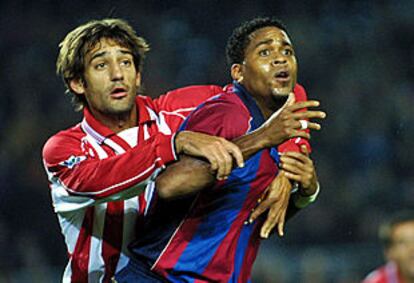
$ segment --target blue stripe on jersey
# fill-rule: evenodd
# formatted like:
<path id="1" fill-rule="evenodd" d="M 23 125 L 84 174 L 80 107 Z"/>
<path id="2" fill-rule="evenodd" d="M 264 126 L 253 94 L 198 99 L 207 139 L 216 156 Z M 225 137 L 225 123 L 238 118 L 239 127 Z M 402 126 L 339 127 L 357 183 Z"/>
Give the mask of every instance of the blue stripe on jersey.
<path id="1" fill-rule="evenodd" d="M 256 129 L 262 125 L 265 121 L 261 111 L 257 105 L 254 99 L 247 91 L 243 86 L 236 81 L 233 82 L 234 86 L 234 93 L 242 100 L 243 104 L 247 107 L 252 118 L 252 130 Z"/>
<path id="2" fill-rule="evenodd" d="M 245 258 L 245 254 L 248 248 L 251 235 L 255 228 L 255 224 L 251 224 L 249 225 L 244 225 L 240 237 L 238 241 L 237 249 L 235 257 L 234 270 L 232 275 L 228 283 L 237 283 L 239 278 L 242 273 L 243 262 Z"/>
<path id="3" fill-rule="evenodd" d="M 260 162 L 262 152 L 259 152 L 245 162 L 245 167 L 234 169 L 223 187 L 210 193 L 204 192 L 208 199 L 198 202 L 195 207 L 203 205 L 203 212 L 209 211 L 204 215 L 206 216 L 199 225 L 193 237 L 181 255 L 174 267 L 174 273 L 178 273 L 180 279 L 185 277 L 187 282 L 193 282 L 194 279 L 188 278 L 179 272 L 191 270 L 197 271 L 201 275 L 212 259 L 221 243 L 228 233 L 232 224 L 238 216 L 243 206 L 245 200 L 250 190 L 250 184 L 256 177 Z M 167 278 L 173 282 L 184 282 L 176 278 L 171 274 Z"/>
<path id="4" fill-rule="evenodd" d="M 261 111 L 257 105 L 255 101 L 251 95 L 249 95 L 246 89 L 236 81 L 233 82 L 234 86 L 234 93 L 238 95 L 239 98 L 243 101 L 244 105 L 248 108 L 249 112 L 253 118 L 251 122 L 251 126 L 252 130 L 259 128 L 265 121 Z M 276 148 L 271 148 L 270 153 L 270 154 L 278 166 L 280 165 L 280 160 L 278 152 Z"/>

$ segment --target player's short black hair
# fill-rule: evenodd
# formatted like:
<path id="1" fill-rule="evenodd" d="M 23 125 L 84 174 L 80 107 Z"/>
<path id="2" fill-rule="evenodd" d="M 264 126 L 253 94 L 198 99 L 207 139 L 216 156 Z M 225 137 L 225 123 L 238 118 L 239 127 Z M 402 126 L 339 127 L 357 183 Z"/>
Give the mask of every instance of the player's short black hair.
<path id="1" fill-rule="evenodd" d="M 250 41 L 250 35 L 257 30 L 266 27 L 270 27 L 274 26 L 288 33 L 286 28 L 284 24 L 278 19 L 273 17 L 257 17 L 253 19 L 243 23 L 238 27 L 234 29 L 232 33 L 227 42 L 226 51 L 227 62 L 230 66 L 234 64 L 241 64 L 244 60 L 245 54 L 245 50 L 248 45 Z"/>
<path id="2" fill-rule="evenodd" d="M 379 231 L 378 234 L 379 239 L 385 248 L 388 249 L 393 244 L 392 233 L 395 226 L 408 222 L 414 222 L 414 210 L 410 209 L 406 209 L 398 212 L 392 215 L 380 225 Z"/>

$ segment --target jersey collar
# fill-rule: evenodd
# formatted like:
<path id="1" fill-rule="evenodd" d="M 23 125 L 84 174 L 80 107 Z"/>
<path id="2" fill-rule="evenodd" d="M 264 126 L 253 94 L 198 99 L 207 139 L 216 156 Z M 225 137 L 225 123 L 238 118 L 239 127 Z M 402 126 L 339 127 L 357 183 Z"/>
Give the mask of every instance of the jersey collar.
<path id="1" fill-rule="evenodd" d="M 101 145 L 106 139 L 116 135 L 117 134 L 104 125 L 94 117 L 86 106 L 83 113 L 84 117 L 81 123 L 81 126 L 84 131 L 91 136 Z M 147 104 L 146 97 L 137 96 L 135 101 L 137 106 L 138 116 L 138 126 L 158 120 L 156 113 L 151 110 Z"/>

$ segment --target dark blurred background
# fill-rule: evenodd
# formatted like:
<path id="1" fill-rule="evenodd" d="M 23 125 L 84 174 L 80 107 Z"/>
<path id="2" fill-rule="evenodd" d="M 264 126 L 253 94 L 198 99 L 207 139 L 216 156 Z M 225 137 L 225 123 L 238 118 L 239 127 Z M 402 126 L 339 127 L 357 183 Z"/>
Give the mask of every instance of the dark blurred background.
<path id="1" fill-rule="evenodd" d="M 288 223 L 284 239 L 271 238 L 263 244 L 255 269 L 254 282 L 262 283 L 321 282 L 359 282 L 365 274 L 383 262 L 381 248 L 376 237 L 377 225 L 389 213 L 414 204 L 414 117 L 413 113 L 414 91 L 414 0 L 390 1 L 228 1 L 224 0 L 162 1 L 44 1 L 1 0 L 0 5 L 0 120 L 0 218 L 0 282 L 58 282 L 66 263 L 66 251 L 56 217 L 53 212 L 47 183 L 41 160 L 41 147 L 50 135 L 79 121 L 81 116 L 73 111 L 61 81 L 56 77 L 54 68 L 58 44 L 71 29 L 91 19 L 114 16 L 128 20 L 136 30 L 150 42 L 152 48 L 144 67 L 144 82 L 147 94 L 154 97 L 170 89 L 191 84 L 226 84 L 230 77 L 224 54 L 226 41 L 232 30 L 242 22 L 258 15 L 276 15 L 286 24 L 295 46 L 299 63 L 299 81 L 306 87 L 309 97 L 319 99 L 328 115 L 322 132 L 313 135 L 314 157 L 322 186 L 322 191 L 317 203 Z"/>

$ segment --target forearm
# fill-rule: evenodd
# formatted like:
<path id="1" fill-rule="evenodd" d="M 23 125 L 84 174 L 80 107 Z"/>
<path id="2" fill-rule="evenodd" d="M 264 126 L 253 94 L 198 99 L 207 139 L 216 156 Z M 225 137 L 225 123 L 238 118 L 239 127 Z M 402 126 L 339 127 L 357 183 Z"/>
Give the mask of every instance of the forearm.
<path id="1" fill-rule="evenodd" d="M 178 161 L 168 166 L 156 179 L 156 188 L 160 197 L 166 199 L 175 198 L 194 193 L 199 191 L 215 183 L 215 175 L 210 169 L 210 164 L 199 159 L 182 155 Z"/>
<path id="2" fill-rule="evenodd" d="M 195 193 L 215 183 L 215 172 L 212 171 L 209 163 L 200 159 L 182 155 L 178 162 L 171 164 L 157 177 L 156 186 L 158 193 L 161 198 L 176 198 L 188 194 Z M 266 143 L 263 138 L 260 130 L 258 130 L 235 139 L 231 141 L 238 146 L 242 152 L 245 161 L 260 150 L 266 147 Z"/>
<path id="3" fill-rule="evenodd" d="M 45 146 L 44 155 L 44 159 L 45 167 L 51 182 L 60 184 L 70 195 L 73 195 L 95 199 L 104 199 L 114 195 L 118 195 L 124 191 L 141 184 L 145 185 L 156 169 L 164 166 L 166 162 L 172 161 L 175 157 L 172 150 L 171 137 L 158 135 L 152 137 L 147 141 L 127 152 L 117 155 L 102 159 L 93 158 L 79 149 L 79 143 L 75 140 L 52 142 Z"/>
<path id="4" fill-rule="evenodd" d="M 238 146 L 241 151 L 243 155 L 244 160 L 246 160 L 263 148 L 270 147 L 271 145 L 270 143 L 263 134 L 263 132 L 262 128 L 260 128 L 248 134 L 239 137 L 232 140 L 232 142 Z"/>

